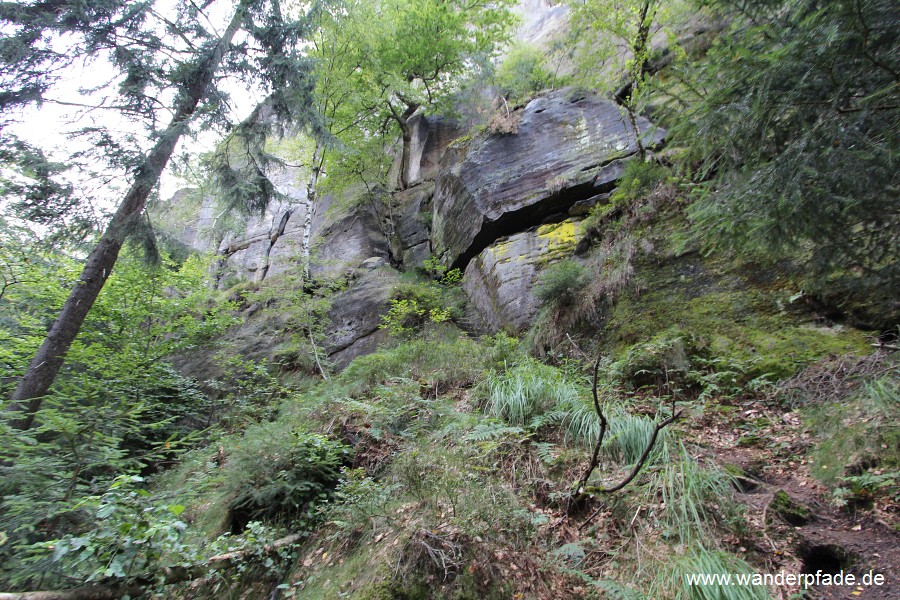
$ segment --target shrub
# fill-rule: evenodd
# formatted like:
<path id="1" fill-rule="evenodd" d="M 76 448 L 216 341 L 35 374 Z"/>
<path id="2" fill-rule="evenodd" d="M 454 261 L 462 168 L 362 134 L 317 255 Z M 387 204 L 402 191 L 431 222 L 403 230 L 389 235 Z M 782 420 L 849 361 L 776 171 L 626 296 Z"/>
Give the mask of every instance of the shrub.
<path id="1" fill-rule="evenodd" d="M 430 257 L 423 262 L 423 269 L 435 280 L 444 285 L 454 285 L 462 281 L 463 274 L 460 268 L 456 268 L 450 269 L 442 264 L 436 257 Z"/>
<path id="2" fill-rule="evenodd" d="M 410 378 L 426 382 L 431 386 L 450 384 L 464 385 L 473 383 L 492 361 L 494 353 L 470 338 L 460 336 L 452 339 L 414 340 L 405 342 L 396 347 L 358 358 L 351 363 L 340 376 L 338 382 L 348 385 L 356 391 L 361 391 L 394 378 Z"/>
<path id="3" fill-rule="evenodd" d="M 669 180 L 671 173 L 667 167 L 655 161 L 630 160 L 626 163 L 623 174 L 617 183 L 617 187 L 611 195 L 611 202 L 617 204 L 637 201 L 654 190 L 660 184 Z"/>
<path id="4" fill-rule="evenodd" d="M 197 551 L 181 541 L 182 533 L 187 525 L 178 518 L 186 507 L 179 504 L 169 504 L 135 485 L 143 480 L 138 477 L 120 476 L 103 495 L 84 499 L 82 505 L 96 521 L 96 527 L 79 536 L 67 535 L 63 539 L 48 541 L 31 550 L 40 554 L 41 550 L 52 555 L 48 571 L 56 572 L 68 579 L 75 578 L 86 582 L 111 579 L 132 582 L 138 578 L 159 577 L 159 584 L 164 582 L 163 564 L 186 564 L 197 561 Z"/>
<path id="5" fill-rule="evenodd" d="M 686 337 L 679 328 L 675 327 L 661 332 L 649 341 L 632 345 L 622 357 L 611 365 L 611 373 L 615 378 L 638 386 L 651 384 L 661 386 L 668 383 L 682 383 L 690 367 L 691 347 L 685 344 Z"/>
<path id="6" fill-rule="evenodd" d="M 406 336 L 421 330 L 429 323 L 439 324 L 451 320 L 457 312 L 445 296 L 444 291 L 441 287 L 433 283 L 405 283 L 397 286 L 392 293 L 388 312 L 382 316 L 382 323 L 380 327 L 388 331 L 395 336 Z M 444 278 L 451 276 L 452 271 L 443 275 Z"/>
<path id="7" fill-rule="evenodd" d="M 510 48 L 505 59 L 498 67 L 496 73 L 496 81 L 500 91 L 508 96 L 513 103 L 521 102 L 527 99 L 535 93 L 545 89 L 555 87 L 555 75 L 546 68 L 546 57 L 542 51 L 534 46 L 522 43 L 518 43 Z"/>
<path id="8" fill-rule="evenodd" d="M 321 435 L 302 430 L 281 422 L 273 422 L 250 427 L 240 439 L 240 443 L 228 454 L 225 490 L 232 498 L 232 531 L 238 534 L 249 521 L 279 521 L 290 517 L 311 518 L 316 504 L 327 500 L 340 477 L 340 469 L 350 459 L 350 449 L 341 443 Z"/>
<path id="9" fill-rule="evenodd" d="M 587 269 L 580 263 L 571 259 L 561 261 L 550 266 L 543 272 L 534 288 L 535 296 L 546 306 L 556 307 L 563 306 L 573 303 L 577 296 L 588 283 L 588 276 Z"/>

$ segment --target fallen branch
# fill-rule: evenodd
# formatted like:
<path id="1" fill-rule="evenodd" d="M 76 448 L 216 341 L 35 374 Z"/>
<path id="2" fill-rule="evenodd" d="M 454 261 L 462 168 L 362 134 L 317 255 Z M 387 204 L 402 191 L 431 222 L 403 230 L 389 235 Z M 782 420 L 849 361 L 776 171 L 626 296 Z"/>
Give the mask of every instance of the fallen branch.
<path id="1" fill-rule="evenodd" d="M 202 563 L 185 567 L 168 567 L 161 569 L 161 581 L 140 581 L 136 583 L 102 583 L 65 590 L 9 593 L 0 593 L 0 600 L 118 600 L 124 596 L 139 597 L 149 588 L 157 584 L 168 585 L 194 580 L 204 576 L 214 570 L 227 570 L 256 552 L 250 549 L 226 553 L 214 556 Z M 294 544 L 302 538 L 302 534 L 292 534 L 262 547 L 262 556 L 273 553 L 280 549 Z"/>

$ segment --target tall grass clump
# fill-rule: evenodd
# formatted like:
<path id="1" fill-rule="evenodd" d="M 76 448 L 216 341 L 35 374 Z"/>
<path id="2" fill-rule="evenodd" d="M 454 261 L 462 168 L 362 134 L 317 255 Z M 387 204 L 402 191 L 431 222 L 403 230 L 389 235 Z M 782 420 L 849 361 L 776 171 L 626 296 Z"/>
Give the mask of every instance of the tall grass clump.
<path id="1" fill-rule="evenodd" d="M 554 367 L 532 360 L 527 360 L 501 373 L 489 375 L 486 382 L 488 394 L 487 410 L 490 414 L 502 418 L 512 425 L 520 426 L 531 425 L 535 418 L 540 416 L 555 408 L 575 405 L 578 401 L 579 393 L 577 387 L 565 378 L 564 374 Z"/>
<path id="2" fill-rule="evenodd" d="M 757 585 L 727 585 L 717 582 L 711 582 L 705 585 L 689 582 L 690 575 L 700 575 L 731 574 L 733 580 L 736 575 L 751 575 L 755 573 L 754 569 L 744 561 L 737 557 L 721 551 L 707 549 L 699 545 L 687 553 L 659 566 L 657 577 L 653 583 L 649 596 L 655 598 L 672 598 L 676 600 L 768 600 L 770 596 L 765 586 Z"/>
<path id="3" fill-rule="evenodd" d="M 647 416 L 630 414 L 619 409 L 610 411 L 609 424 L 609 434 L 612 438 L 606 443 L 605 451 L 610 457 L 629 465 L 636 463 L 650 442 L 656 425 L 656 420 Z M 668 460 L 669 454 L 669 432 L 666 428 L 659 433 L 649 458 L 651 464 Z"/>
<path id="4" fill-rule="evenodd" d="M 542 273 L 533 290 L 536 297 L 545 307 L 556 308 L 573 304 L 578 296 L 589 282 L 589 275 L 587 269 L 580 262 L 570 259 L 561 261 L 550 266 Z"/>
<path id="5" fill-rule="evenodd" d="M 649 443 L 656 423 L 655 419 L 647 416 L 630 414 L 623 407 L 611 407 L 607 405 L 603 409 L 608 421 L 607 437 L 603 449 L 604 455 L 611 459 L 624 464 L 635 464 Z M 562 402 L 540 419 L 539 424 L 551 423 L 558 424 L 565 431 L 566 440 L 587 448 L 593 448 L 599 434 L 599 419 L 594 407 L 588 400 L 577 397 L 569 401 Z M 669 432 L 664 429 L 659 433 L 650 458 L 651 464 L 668 456 Z"/>
<path id="6" fill-rule="evenodd" d="M 706 467 L 693 457 L 683 443 L 679 443 L 674 449 L 666 445 L 659 450 L 666 455 L 659 457 L 661 466 L 653 473 L 647 489 L 649 493 L 661 500 L 664 507 L 661 518 L 670 535 L 675 535 L 684 543 L 699 540 L 710 534 L 716 518 L 725 516 L 711 513 L 710 508 L 714 505 L 726 511 L 733 493 L 730 475 L 719 469 Z"/>

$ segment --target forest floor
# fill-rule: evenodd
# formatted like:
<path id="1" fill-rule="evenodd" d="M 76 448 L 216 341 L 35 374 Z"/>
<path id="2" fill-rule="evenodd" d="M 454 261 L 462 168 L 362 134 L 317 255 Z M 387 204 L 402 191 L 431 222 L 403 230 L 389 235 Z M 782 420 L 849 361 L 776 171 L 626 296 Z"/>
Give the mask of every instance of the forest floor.
<path id="1" fill-rule="evenodd" d="M 765 557 L 769 572 L 808 573 L 853 573 L 858 585 L 840 586 L 812 586 L 812 597 L 830 599 L 847 598 L 900 599 L 900 532 L 896 529 L 900 523 L 900 505 L 887 497 L 872 500 L 865 505 L 834 506 L 829 489 L 817 481 L 810 470 L 810 433 L 794 412 L 783 413 L 757 402 L 742 407 L 738 418 L 729 422 L 713 424 L 712 430 L 718 434 L 706 436 L 708 453 L 719 463 L 738 467 L 747 476 L 740 479 L 741 488 L 735 499 L 746 508 L 747 517 L 758 536 L 755 551 Z M 745 446 L 741 443 L 744 426 L 762 416 L 770 424 L 755 431 L 759 443 Z M 884 585 L 859 585 L 868 571 L 885 576 Z M 787 495 L 791 508 L 785 511 L 778 497 L 781 492 Z M 785 598 L 797 589 L 780 590 Z"/>

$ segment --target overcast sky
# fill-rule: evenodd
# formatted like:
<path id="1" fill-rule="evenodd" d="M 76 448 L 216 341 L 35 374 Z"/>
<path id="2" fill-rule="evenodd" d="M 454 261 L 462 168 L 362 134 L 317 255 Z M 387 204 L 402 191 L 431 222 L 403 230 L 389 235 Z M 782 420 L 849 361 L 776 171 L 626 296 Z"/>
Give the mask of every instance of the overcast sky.
<path id="1" fill-rule="evenodd" d="M 72 153 L 86 148 L 86 140 L 70 137 L 70 132 L 87 127 L 102 126 L 117 136 L 134 135 L 145 141 L 144 146 L 149 147 L 143 125 L 123 117 L 117 110 L 100 108 L 93 109 L 73 106 L 69 104 L 100 105 L 115 87 L 90 94 L 86 90 L 100 86 L 115 78 L 116 72 L 112 65 L 101 56 L 86 64 L 79 64 L 66 71 L 54 87 L 45 94 L 47 101 L 40 106 L 31 106 L 18 114 L 18 122 L 8 128 L 15 135 L 41 148 L 54 160 L 65 162 Z M 106 171 L 110 178 L 95 177 L 73 168 L 67 176 L 85 195 L 95 197 L 98 208 L 108 212 L 114 209 L 130 182 L 127 173 Z M 245 88 L 234 80 L 225 85 L 232 99 L 231 116 L 234 121 L 245 118 L 261 99 L 261 95 Z M 183 138 L 176 150 L 176 155 L 186 151 L 192 153 L 210 149 L 221 136 L 215 132 L 208 132 L 195 139 Z M 216 30 L 222 30 L 230 17 L 235 4 L 229 0 L 212 3 L 207 13 Z M 167 198 L 185 184 L 173 175 L 170 161 L 161 181 L 160 190 L 162 198 Z M 161 14 L 174 19 L 175 0 L 162 0 L 156 4 Z M 57 42 L 61 51 L 74 41 L 65 38 Z M 99 162 L 91 166 L 98 171 L 104 167 Z M 165 113 L 160 115 L 164 124 L 170 115 Z M 114 104 L 115 98 L 108 98 L 105 104 Z"/>

